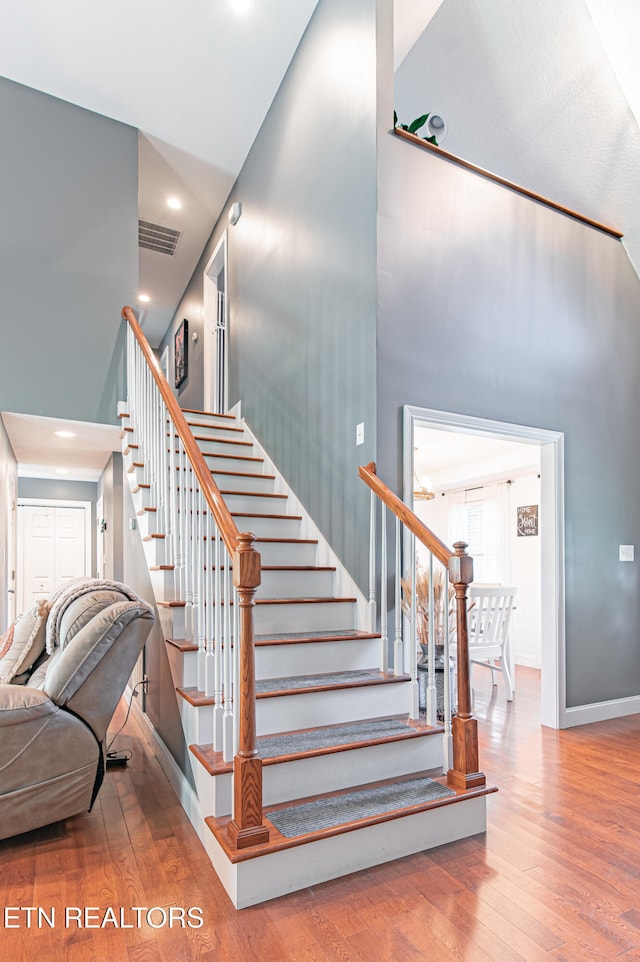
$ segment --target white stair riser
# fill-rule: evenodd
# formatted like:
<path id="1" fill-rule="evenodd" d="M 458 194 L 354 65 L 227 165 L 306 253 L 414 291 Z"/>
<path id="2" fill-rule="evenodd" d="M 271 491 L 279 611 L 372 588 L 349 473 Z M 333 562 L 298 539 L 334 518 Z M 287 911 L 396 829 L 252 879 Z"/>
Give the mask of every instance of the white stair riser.
<path id="1" fill-rule="evenodd" d="M 263 541 L 258 540 L 255 546 L 261 556 L 261 564 L 266 565 L 312 565 L 316 561 L 317 543 L 295 542 Z"/>
<path id="2" fill-rule="evenodd" d="M 486 796 L 481 796 L 406 816 L 270 854 L 258 859 L 251 859 L 234 864 L 230 863 L 211 832 L 205 836 L 205 846 L 216 871 L 236 908 L 244 908 L 313 885 L 421 851 L 425 851 L 452 841 L 486 832 Z"/>
<path id="3" fill-rule="evenodd" d="M 396 778 L 439 767 L 442 762 L 442 741 L 439 735 L 421 737 L 356 749 L 351 749 L 283 763 L 263 765 L 263 805 L 273 805 L 307 796 L 346 789 L 378 780 L 383 772 L 385 778 Z M 200 800 L 205 815 L 223 816 L 231 813 L 232 797 L 232 773 L 210 776 L 199 762 L 193 759 Z"/>
<path id="4" fill-rule="evenodd" d="M 145 467 L 139 467 L 133 468 L 129 465 L 127 468 L 126 474 L 130 485 L 132 488 L 141 483 L 149 483 L 149 480 L 146 476 Z"/>
<path id="5" fill-rule="evenodd" d="M 243 457 L 249 457 L 254 455 L 252 442 L 243 442 L 240 438 L 233 436 L 216 436 L 209 439 L 197 441 L 198 446 L 203 454 L 228 454 Z"/>
<path id="6" fill-rule="evenodd" d="M 152 493 L 151 488 L 144 487 L 132 492 L 133 501 L 136 512 L 142 510 L 143 508 L 155 506 L 152 502 Z"/>
<path id="7" fill-rule="evenodd" d="M 186 688 L 195 687 L 197 683 L 197 652 L 182 652 L 173 645 L 167 645 L 166 647 L 170 670 L 173 684 L 175 688 Z"/>
<path id="8" fill-rule="evenodd" d="M 263 470 L 264 462 L 260 460 L 248 460 L 239 455 L 236 451 L 235 456 L 227 457 L 217 457 L 211 454 L 205 456 L 205 461 L 210 471 L 220 470 L 237 471 L 249 471 L 258 473 Z"/>
<path id="9" fill-rule="evenodd" d="M 145 510 L 137 514 L 137 521 L 140 532 L 143 538 L 152 534 L 163 533 L 161 523 L 160 511 L 149 511 Z"/>
<path id="10" fill-rule="evenodd" d="M 257 698 L 256 703 L 257 735 L 271 734 L 305 728 L 358 721 L 364 718 L 382 717 L 408 711 L 409 687 L 406 683 L 388 684 L 339 689 L 319 692 L 303 692 L 299 694 Z"/>
<path id="11" fill-rule="evenodd" d="M 166 539 L 157 538 L 153 538 L 147 541 L 143 541 L 143 548 L 148 566 L 154 566 L 164 564 L 167 550 L 165 544 Z"/>
<path id="12" fill-rule="evenodd" d="M 295 602 L 291 604 L 256 604 L 254 611 L 254 632 L 258 635 L 283 632 L 334 631 L 350 630 L 354 628 L 355 608 L 354 604 L 349 602 L 334 602 L 305 604 Z"/>
<path id="13" fill-rule="evenodd" d="M 299 571 L 293 570 L 271 571 L 262 569 L 261 576 L 261 583 L 256 593 L 256 598 L 301 598 L 334 597 L 334 572 L 321 570 Z"/>
<path id="14" fill-rule="evenodd" d="M 272 518 L 264 517 L 246 517 L 239 514 L 233 514 L 234 520 L 240 532 L 252 532 L 256 537 L 279 538 L 299 538 L 301 522 L 298 518 L 285 517 Z"/>
<path id="15" fill-rule="evenodd" d="M 277 514 L 286 515 L 287 507 L 287 498 L 273 498 L 252 494 L 244 495 L 240 493 L 224 494 L 223 496 L 227 506 L 232 513 L 239 511 L 244 512 Z"/>
<path id="16" fill-rule="evenodd" d="M 260 679 L 268 679 L 286 676 L 311 675 L 329 672 L 356 670 L 379 670 L 379 639 L 368 639 L 358 641 L 314 642 L 280 645 L 257 645 L 255 649 L 255 661 L 256 677 Z"/>
<path id="17" fill-rule="evenodd" d="M 185 609 L 183 606 L 179 607 L 166 607 L 159 604 L 158 609 L 165 637 L 176 639 L 183 639 L 186 637 L 185 614 Z"/>
<path id="18" fill-rule="evenodd" d="M 274 486 L 274 479 L 265 475 L 259 475 L 259 465 L 253 475 L 248 477 L 241 474 L 236 475 L 229 473 L 225 474 L 223 471 L 215 472 L 213 478 L 217 486 L 221 490 L 250 491 L 258 493 L 272 493 Z"/>
<path id="19" fill-rule="evenodd" d="M 151 570 L 150 573 L 152 585 L 155 597 L 157 601 L 173 601 L 178 600 L 176 594 L 176 576 L 174 570 Z"/>
<path id="20" fill-rule="evenodd" d="M 193 706 L 184 698 L 178 695 L 179 711 L 187 744 L 210 744 L 213 740 L 213 706 Z"/>
<path id="21" fill-rule="evenodd" d="M 231 418 L 212 413 L 197 413 L 185 412 L 185 418 L 188 424 L 192 425 L 197 424 L 220 425 L 230 427 L 241 427 L 243 423 L 236 418 Z"/>

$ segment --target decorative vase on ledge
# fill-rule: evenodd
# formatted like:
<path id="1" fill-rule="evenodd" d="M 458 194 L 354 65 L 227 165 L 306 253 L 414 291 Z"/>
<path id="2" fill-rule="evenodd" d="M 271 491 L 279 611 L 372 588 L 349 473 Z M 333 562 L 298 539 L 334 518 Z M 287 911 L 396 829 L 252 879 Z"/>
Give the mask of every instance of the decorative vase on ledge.
<path id="1" fill-rule="evenodd" d="M 435 645 L 435 681 L 437 700 L 437 717 L 439 721 L 444 721 L 444 682 L 445 660 L 445 645 Z M 429 666 L 428 655 L 428 645 L 420 644 L 422 654 L 417 664 L 418 676 L 419 709 L 421 713 L 426 712 L 426 704 Z M 450 687 L 451 697 L 451 715 L 455 715 L 457 708 L 457 700 L 456 677 L 454 660 L 449 656 L 448 660 L 449 664 Z"/>

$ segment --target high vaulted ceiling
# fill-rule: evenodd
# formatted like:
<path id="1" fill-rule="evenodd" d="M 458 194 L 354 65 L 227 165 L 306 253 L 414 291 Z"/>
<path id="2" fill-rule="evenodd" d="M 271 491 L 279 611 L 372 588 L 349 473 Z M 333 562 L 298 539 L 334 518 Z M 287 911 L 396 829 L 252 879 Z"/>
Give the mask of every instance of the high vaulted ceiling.
<path id="1" fill-rule="evenodd" d="M 6 77 L 140 129 L 139 217 L 182 232 L 175 257 L 140 250 L 140 288 L 152 298 L 140 315 L 151 344 L 158 345 L 319 0 L 114 0 L 100 6 L 83 0 L 25 0 L 3 6 L 0 35 L 0 69 Z M 509 0 L 395 0 L 396 105 L 406 121 L 429 109 L 441 111 L 450 126 L 446 149 L 623 231 L 625 247 L 637 271 L 640 265 L 640 68 L 635 47 L 640 28 L 640 6 L 636 0 Z M 179 211 L 166 206 L 170 195 L 183 201 Z"/>

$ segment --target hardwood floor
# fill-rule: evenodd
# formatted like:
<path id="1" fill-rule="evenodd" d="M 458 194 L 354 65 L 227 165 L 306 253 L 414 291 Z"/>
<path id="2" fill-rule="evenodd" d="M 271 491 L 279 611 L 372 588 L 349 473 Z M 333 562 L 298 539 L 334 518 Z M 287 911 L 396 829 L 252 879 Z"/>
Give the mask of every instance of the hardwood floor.
<path id="1" fill-rule="evenodd" d="M 121 962 L 232 962 L 258 959 L 265 962 L 406 962 L 415 960 L 473 962 L 516 960 L 562 962 L 617 959 L 640 960 L 640 715 L 557 733 L 539 726 L 539 675 L 534 670 L 518 669 L 515 702 L 506 704 L 503 688 L 490 689 L 488 672 L 477 678 L 476 713 L 480 722 L 482 768 L 501 791 L 488 799 L 488 835 L 452 844 L 237 913 L 231 906 L 151 750 L 132 718 L 118 743 L 135 753 L 127 769 L 110 771 L 93 813 L 0 843 L 1 934 L 0 953 L 3 962 Z M 26 912 L 8 915 L 21 928 L 7 928 L 4 908 L 31 906 L 55 912 L 55 929 L 33 915 L 28 929 Z M 95 909 L 88 921 L 99 926 L 111 906 L 104 927 L 80 927 L 73 917 L 65 927 L 65 907 Z M 203 926 L 181 928 L 178 909 L 202 908 Z M 138 927 L 132 907 L 157 908 L 148 919 L 143 911 Z M 167 925 L 171 905 L 174 912 L 174 927 Z"/>

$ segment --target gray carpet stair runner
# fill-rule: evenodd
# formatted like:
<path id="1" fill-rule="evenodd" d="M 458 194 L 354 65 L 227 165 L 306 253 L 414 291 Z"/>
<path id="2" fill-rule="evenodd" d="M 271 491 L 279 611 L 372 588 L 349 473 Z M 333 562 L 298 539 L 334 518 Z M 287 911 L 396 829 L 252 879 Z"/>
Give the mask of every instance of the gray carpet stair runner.
<path id="1" fill-rule="evenodd" d="M 371 788 L 361 789 L 288 807 L 267 813 L 268 819 L 283 836 L 290 838 L 385 814 L 397 810 L 422 805 L 426 802 L 455 795 L 454 791 L 427 777 L 420 777 Z"/>
<path id="2" fill-rule="evenodd" d="M 355 670 L 351 671 L 338 672 L 315 675 L 306 675 L 272 679 L 260 679 L 256 681 L 256 691 L 257 695 L 284 691 L 334 686 L 372 683 L 379 682 L 384 676 L 378 671 Z M 403 676 L 398 676 L 397 681 L 405 680 Z"/>
<path id="3" fill-rule="evenodd" d="M 345 745 L 402 735 L 410 736 L 418 734 L 417 730 L 397 719 L 374 719 L 368 721 L 297 732 L 260 738 L 258 746 L 259 756 L 264 759 L 309 752 Z"/>

